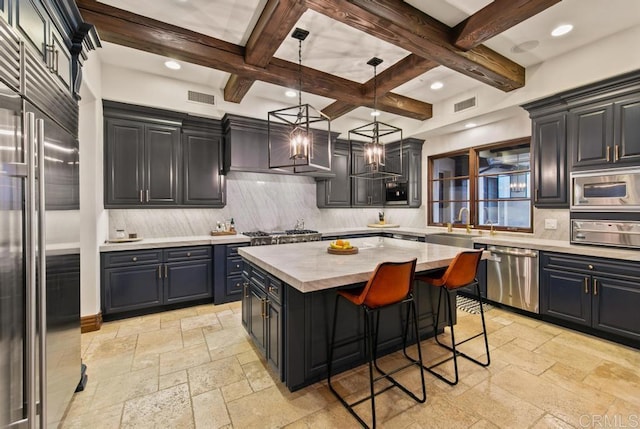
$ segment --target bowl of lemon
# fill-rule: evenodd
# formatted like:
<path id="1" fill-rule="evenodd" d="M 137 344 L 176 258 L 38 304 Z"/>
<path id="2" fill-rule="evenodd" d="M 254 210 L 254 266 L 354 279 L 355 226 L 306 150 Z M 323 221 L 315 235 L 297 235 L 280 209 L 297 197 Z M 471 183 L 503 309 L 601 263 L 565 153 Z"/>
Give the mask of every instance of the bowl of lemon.
<path id="1" fill-rule="evenodd" d="M 327 249 L 328 253 L 333 254 L 338 254 L 342 255 L 347 254 L 354 254 L 358 253 L 358 248 L 354 246 L 347 240 L 337 239 L 339 240 L 331 241 Z"/>

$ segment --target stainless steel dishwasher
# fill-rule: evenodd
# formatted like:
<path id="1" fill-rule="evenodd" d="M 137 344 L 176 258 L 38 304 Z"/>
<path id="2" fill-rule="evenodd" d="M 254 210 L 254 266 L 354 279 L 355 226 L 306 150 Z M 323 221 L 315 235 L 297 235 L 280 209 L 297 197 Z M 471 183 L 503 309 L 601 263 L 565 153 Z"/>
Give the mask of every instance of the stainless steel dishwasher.
<path id="1" fill-rule="evenodd" d="M 539 281 L 538 251 L 520 248 L 496 246 L 491 245 L 486 248 L 491 253 L 487 263 L 487 299 L 534 313 L 539 313 Z"/>

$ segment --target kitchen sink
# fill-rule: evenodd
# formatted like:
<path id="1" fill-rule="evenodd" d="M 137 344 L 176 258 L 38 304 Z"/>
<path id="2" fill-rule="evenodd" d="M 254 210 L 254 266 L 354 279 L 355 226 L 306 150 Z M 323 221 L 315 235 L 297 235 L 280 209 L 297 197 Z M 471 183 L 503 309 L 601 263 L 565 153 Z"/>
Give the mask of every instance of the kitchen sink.
<path id="1" fill-rule="evenodd" d="M 467 248 L 473 248 L 474 246 L 473 241 L 474 235 L 451 233 L 444 232 L 442 233 L 430 234 L 426 235 L 425 241 L 428 243 L 453 246 Z"/>

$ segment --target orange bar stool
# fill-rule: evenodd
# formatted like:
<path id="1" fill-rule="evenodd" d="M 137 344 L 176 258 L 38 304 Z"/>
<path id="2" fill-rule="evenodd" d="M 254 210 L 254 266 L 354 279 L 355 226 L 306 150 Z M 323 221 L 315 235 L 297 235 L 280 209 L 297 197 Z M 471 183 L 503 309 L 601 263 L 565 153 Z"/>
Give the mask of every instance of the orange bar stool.
<path id="1" fill-rule="evenodd" d="M 334 309 L 332 334 L 329 347 L 327 367 L 329 388 L 351 414 L 365 427 L 369 427 L 365 421 L 354 411 L 355 406 L 370 399 L 372 418 L 372 428 L 376 427 L 375 397 L 390 388 L 397 387 L 419 403 L 424 403 L 426 399 L 426 392 L 421 350 L 419 340 L 415 301 L 412 292 L 412 284 L 415 273 L 416 259 L 405 262 L 384 262 L 379 264 L 364 287 L 359 289 L 338 291 L 336 297 Z M 341 300 L 361 308 L 364 320 L 364 337 L 369 369 L 369 396 L 349 404 L 334 388 L 331 381 L 334 349 L 359 341 L 362 337 L 346 342 L 336 343 L 335 339 L 338 314 L 338 305 Z M 418 360 L 407 357 L 408 363 L 387 373 L 380 369 L 377 362 L 377 346 L 380 321 L 379 311 L 390 306 L 407 305 L 407 316 L 403 330 L 403 349 L 406 350 L 409 321 L 413 320 L 413 326 L 418 352 Z M 414 365 L 420 369 L 422 396 L 419 397 L 395 380 L 392 375 Z M 374 383 L 384 379 L 388 380 L 392 383 L 376 393 L 374 389 Z M 374 378 L 374 367 L 380 375 Z"/>
<path id="2" fill-rule="evenodd" d="M 428 275 L 417 275 L 414 279 L 439 288 L 438 305 L 434 321 L 435 337 L 436 343 L 452 352 L 451 356 L 432 365 L 423 368 L 450 385 L 456 385 L 459 381 L 457 356 L 461 356 L 479 365 L 486 367 L 490 365 L 490 358 L 486 327 L 479 285 L 477 277 L 477 271 L 482 254 L 482 250 L 471 250 L 460 252 L 440 277 L 432 277 Z M 455 299 L 455 290 L 466 286 L 475 286 L 478 300 L 480 304 L 480 312 L 482 323 L 482 332 L 456 343 L 454 330 L 453 315 L 456 307 L 451 298 Z M 458 350 L 457 346 L 483 335 L 486 353 L 486 362 L 482 362 Z M 439 323 L 443 296 L 446 297 L 447 302 L 445 310 L 448 316 L 451 338 L 451 346 L 440 342 L 437 332 L 437 328 Z M 453 359 L 455 375 L 454 379 L 449 379 L 434 370 L 437 367 Z"/>

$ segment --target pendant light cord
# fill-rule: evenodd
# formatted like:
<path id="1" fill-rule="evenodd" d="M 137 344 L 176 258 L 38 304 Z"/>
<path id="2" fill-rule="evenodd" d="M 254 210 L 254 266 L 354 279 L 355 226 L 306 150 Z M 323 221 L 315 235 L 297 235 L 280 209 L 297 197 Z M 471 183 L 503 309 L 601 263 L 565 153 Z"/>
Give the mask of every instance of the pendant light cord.
<path id="1" fill-rule="evenodd" d="M 298 95 L 299 105 L 298 120 L 298 124 L 302 119 L 302 102 L 301 98 L 302 86 L 302 40 L 299 40 L 299 48 L 298 52 L 299 60 L 299 66 L 298 70 L 299 74 L 298 79 L 299 88 Z"/>
<path id="2" fill-rule="evenodd" d="M 374 117 L 374 122 L 377 122 L 377 113 L 378 113 L 377 106 L 377 71 L 376 73 L 377 66 L 374 65 L 374 113 L 376 113 Z"/>

